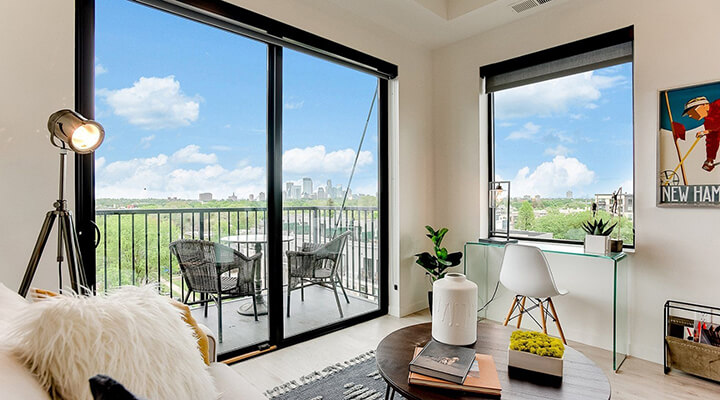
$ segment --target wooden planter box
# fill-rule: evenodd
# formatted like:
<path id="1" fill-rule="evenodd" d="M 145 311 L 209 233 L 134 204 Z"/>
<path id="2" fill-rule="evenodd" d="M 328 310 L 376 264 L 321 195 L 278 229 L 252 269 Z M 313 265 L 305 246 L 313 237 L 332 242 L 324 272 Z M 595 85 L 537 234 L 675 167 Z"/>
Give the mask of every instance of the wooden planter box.
<path id="1" fill-rule="evenodd" d="M 547 357 L 525 352 L 508 349 L 508 366 L 520 369 L 558 377 L 563 377 L 563 358 Z"/>

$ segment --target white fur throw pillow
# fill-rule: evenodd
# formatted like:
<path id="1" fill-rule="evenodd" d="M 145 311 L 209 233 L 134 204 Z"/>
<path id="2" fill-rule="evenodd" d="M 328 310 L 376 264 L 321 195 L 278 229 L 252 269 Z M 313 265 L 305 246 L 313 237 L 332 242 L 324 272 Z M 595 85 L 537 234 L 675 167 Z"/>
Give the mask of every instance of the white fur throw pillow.
<path id="1" fill-rule="evenodd" d="M 200 354 L 192 329 L 182 320 L 180 310 L 170 304 L 168 299 L 158 295 L 152 287 L 124 287 L 108 295 L 89 297 L 62 295 L 31 304 L 10 324 L 11 350 L 36 375 L 43 386 L 65 399 L 92 400 L 88 379 L 97 374 L 109 375 L 136 395 L 153 400 L 209 400 L 218 398 L 213 381 Z"/>

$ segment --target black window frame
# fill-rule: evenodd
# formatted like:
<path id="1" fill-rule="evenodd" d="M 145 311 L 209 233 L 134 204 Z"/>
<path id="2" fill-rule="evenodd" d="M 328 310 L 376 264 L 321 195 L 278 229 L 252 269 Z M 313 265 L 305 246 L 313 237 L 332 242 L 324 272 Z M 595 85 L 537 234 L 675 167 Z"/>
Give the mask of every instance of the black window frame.
<path id="1" fill-rule="evenodd" d="M 504 73 L 577 55 L 592 50 L 604 48 L 620 43 L 627 42 L 634 43 L 634 25 L 620 29 L 521 56 L 480 67 L 480 77 L 485 78 L 489 76 Z M 495 173 L 495 132 L 494 109 L 494 92 L 486 93 L 487 99 L 488 139 L 488 174 L 487 178 L 489 182 L 494 181 Z M 637 219 L 635 192 L 635 157 L 634 140 L 635 136 L 634 113 L 633 108 L 633 130 L 632 135 L 633 151 L 633 244 L 623 244 L 624 249 L 634 250 L 637 242 L 635 226 Z M 573 245 L 582 245 L 584 241 L 549 238 L 539 238 L 513 235 L 511 233 L 508 238 L 516 240 Z M 488 207 L 488 238 L 506 239 L 506 231 L 499 231 L 495 229 L 495 217 L 492 209 Z M 632 85 L 633 107 L 634 109 L 634 58 L 632 64 Z M 602 68 L 601 66 L 590 70 Z M 576 73 L 574 72 L 564 76 Z"/>
<path id="2" fill-rule="evenodd" d="M 282 147 L 282 64 L 283 48 L 289 48 L 376 76 L 379 82 L 378 105 L 378 159 L 379 263 L 380 275 L 378 309 L 369 313 L 345 318 L 340 321 L 285 338 L 282 279 L 270 279 L 268 285 L 271 294 L 268 298 L 269 337 L 267 342 L 240 348 L 218 356 L 220 360 L 232 359 L 253 352 L 284 347 L 311 339 L 388 314 L 389 286 L 389 81 L 398 75 L 397 65 L 314 34 L 232 4 L 209 0 L 126 0 L 142 4 L 182 17 L 203 23 L 266 43 L 268 47 L 267 118 L 267 191 L 268 242 L 267 253 L 268 265 L 282 265 Z M 75 110 L 89 118 L 94 118 L 95 101 L 94 63 L 95 43 L 95 0 L 75 0 Z M 75 210 L 81 253 L 88 282 L 95 292 L 96 272 L 95 235 L 95 192 L 94 153 L 75 156 Z"/>

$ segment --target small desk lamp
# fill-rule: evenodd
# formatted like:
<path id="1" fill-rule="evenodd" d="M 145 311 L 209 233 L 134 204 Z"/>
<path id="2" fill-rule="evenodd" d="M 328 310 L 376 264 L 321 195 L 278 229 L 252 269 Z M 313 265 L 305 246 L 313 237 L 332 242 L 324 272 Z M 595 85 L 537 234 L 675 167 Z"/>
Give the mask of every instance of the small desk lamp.
<path id="1" fill-rule="evenodd" d="M 64 249 L 72 288 L 77 294 L 88 288 L 79 247 L 78 235 L 72 219 L 71 213 L 67 208 L 67 202 L 64 198 L 64 189 L 66 162 L 68 148 L 77 154 L 89 154 L 99 147 L 104 138 L 104 129 L 99 123 L 85 118 L 72 110 L 64 109 L 54 113 L 49 117 L 48 124 L 51 144 L 59 149 L 60 159 L 59 190 L 58 199 L 53 203 L 54 209 L 47 213 L 18 292 L 23 298 L 27 295 L 38 266 L 39 262 L 56 218 L 59 219 L 57 254 L 57 259 L 61 274 L 61 267 L 64 260 L 63 251 Z"/>

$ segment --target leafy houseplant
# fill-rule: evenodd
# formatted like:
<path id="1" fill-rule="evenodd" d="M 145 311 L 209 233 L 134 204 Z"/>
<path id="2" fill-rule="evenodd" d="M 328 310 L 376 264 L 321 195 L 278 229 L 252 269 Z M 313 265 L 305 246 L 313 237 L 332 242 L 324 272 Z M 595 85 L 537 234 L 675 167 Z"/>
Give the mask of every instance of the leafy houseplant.
<path id="1" fill-rule="evenodd" d="M 508 366 L 559 377 L 563 376 L 563 357 L 565 348 L 561 340 L 557 338 L 551 337 L 544 333 L 523 331 L 517 330 L 512 333 L 508 353 Z"/>
<path id="2" fill-rule="evenodd" d="M 582 228 L 587 234 L 584 241 L 584 250 L 588 253 L 608 254 L 610 250 L 610 235 L 615 227 L 617 226 L 617 222 L 611 225 L 610 226 L 611 219 L 606 222 L 601 218 L 599 220 L 595 218 L 597 210 L 597 203 L 592 203 L 593 221 L 587 221 L 582 224 Z"/>
<path id="3" fill-rule="evenodd" d="M 432 283 L 439 279 L 443 278 L 446 274 L 448 268 L 456 266 L 460 264 L 462 257 L 462 252 L 448 253 L 447 249 L 441 246 L 441 244 L 448 230 L 447 228 L 442 228 L 436 231 L 430 225 L 424 226 L 428 232 L 427 237 L 430 238 L 433 244 L 433 254 L 426 252 L 416 254 L 416 264 L 424 268 Z M 432 311 L 432 291 L 428 291 L 428 298 L 430 309 Z"/>

